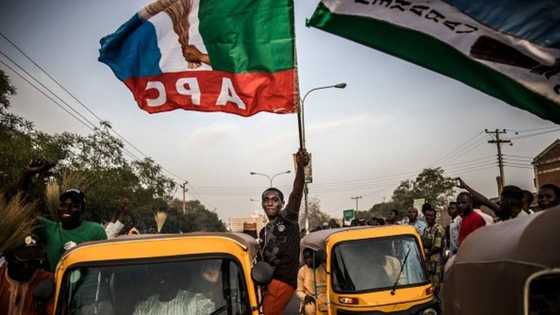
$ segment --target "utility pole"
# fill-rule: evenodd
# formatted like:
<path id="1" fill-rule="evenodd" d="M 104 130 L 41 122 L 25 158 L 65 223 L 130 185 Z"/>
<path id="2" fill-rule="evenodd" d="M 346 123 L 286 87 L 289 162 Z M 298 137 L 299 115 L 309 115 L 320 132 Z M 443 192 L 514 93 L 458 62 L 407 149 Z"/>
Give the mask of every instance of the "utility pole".
<path id="1" fill-rule="evenodd" d="M 491 134 L 494 138 L 493 140 L 489 140 L 487 143 L 496 144 L 497 150 L 497 156 L 499 171 L 500 175 L 498 179 L 498 194 L 501 194 L 502 190 L 504 186 L 505 179 L 504 178 L 504 172 L 503 157 L 501 148 L 501 144 L 505 143 L 509 143 L 512 145 L 510 140 L 501 139 L 500 136 L 502 134 L 507 134 L 505 129 L 500 130 L 496 129 L 493 131 L 489 131 L 488 129 L 484 129 L 487 134 Z"/>
<path id="2" fill-rule="evenodd" d="M 357 213 L 358 209 L 358 205 L 359 199 L 363 198 L 363 196 L 357 196 L 349 198 L 352 199 L 356 201 L 356 206 L 355 210 Z"/>
<path id="3" fill-rule="evenodd" d="M 183 203 L 182 207 L 183 215 L 187 214 L 186 213 L 186 193 L 188 190 L 187 186 L 188 182 L 188 181 L 183 182 L 185 183 L 179 185 L 181 189 L 182 187 L 183 197 Z"/>

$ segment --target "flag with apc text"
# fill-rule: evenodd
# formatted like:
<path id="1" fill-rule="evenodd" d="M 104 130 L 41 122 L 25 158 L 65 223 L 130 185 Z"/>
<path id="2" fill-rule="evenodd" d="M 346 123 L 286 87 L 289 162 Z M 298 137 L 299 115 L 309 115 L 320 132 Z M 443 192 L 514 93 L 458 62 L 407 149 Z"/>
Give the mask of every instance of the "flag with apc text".
<path id="1" fill-rule="evenodd" d="M 293 15 L 293 0 L 160 0 L 149 4 L 114 32 L 102 39 L 99 60 L 109 66 L 117 77 L 129 88 L 140 108 L 150 113 L 156 113 L 180 109 L 211 112 L 226 112 L 244 116 L 250 116 L 262 111 L 276 113 L 292 113 L 297 110 L 298 96 Z"/>

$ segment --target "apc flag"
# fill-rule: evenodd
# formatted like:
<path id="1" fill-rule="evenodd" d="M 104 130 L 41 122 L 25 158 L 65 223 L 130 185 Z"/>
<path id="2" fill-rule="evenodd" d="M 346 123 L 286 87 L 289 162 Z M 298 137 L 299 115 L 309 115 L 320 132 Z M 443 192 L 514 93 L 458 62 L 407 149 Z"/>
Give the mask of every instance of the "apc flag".
<path id="1" fill-rule="evenodd" d="M 211 112 L 218 111 L 247 116 L 263 111 L 277 113 L 292 113 L 297 110 L 298 96 L 293 17 L 293 0 L 158 0 L 143 8 L 115 32 L 101 39 L 100 61 L 108 65 L 119 79 L 130 89 L 140 108 L 150 113 L 169 111 L 179 109 Z"/>
<path id="2" fill-rule="evenodd" d="M 554 0 L 345 0 L 322 0 L 307 24 L 409 61 L 460 81 L 519 108 L 533 113 L 545 119 L 560 123 L 560 0 Z"/>

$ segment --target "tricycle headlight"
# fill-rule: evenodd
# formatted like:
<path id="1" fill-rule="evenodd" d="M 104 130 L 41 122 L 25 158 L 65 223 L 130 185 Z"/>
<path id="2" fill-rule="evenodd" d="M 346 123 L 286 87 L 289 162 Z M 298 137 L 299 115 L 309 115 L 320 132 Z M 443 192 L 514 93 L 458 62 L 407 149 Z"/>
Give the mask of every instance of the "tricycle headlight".
<path id="1" fill-rule="evenodd" d="M 421 315 L 435 315 L 439 314 L 437 312 L 434 308 L 428 308 L 423 311 L 422 311 Z"/>

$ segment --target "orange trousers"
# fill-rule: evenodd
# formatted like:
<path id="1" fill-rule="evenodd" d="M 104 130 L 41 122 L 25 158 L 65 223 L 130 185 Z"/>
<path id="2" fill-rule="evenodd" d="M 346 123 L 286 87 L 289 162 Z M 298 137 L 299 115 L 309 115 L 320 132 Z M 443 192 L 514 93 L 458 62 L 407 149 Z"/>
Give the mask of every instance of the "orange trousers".
<path id="1" fill-rule="evenodd" d="M 291 286 L 279 280 L 273 279 L 271 283 L 268 285 L 267 290 L 264 297 L 263 305 L 264 315 L 282 315 L 286 307 L 290 301 L 294 293 L 295 289 Z"/>

